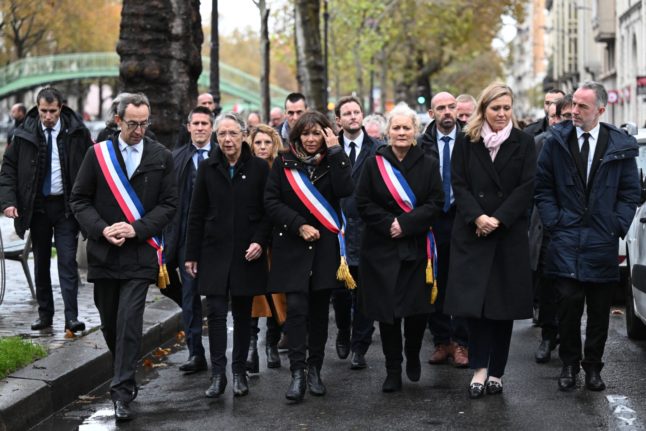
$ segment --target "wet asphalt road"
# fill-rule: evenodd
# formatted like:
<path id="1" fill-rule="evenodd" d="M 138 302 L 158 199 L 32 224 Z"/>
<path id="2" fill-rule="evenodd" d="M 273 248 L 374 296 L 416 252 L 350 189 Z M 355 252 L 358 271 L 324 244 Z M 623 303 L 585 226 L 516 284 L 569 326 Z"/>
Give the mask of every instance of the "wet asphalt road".
<path id="1" fill-rule="evenodd" d="M 204 391 L 209 385 L 208 372 L 185 376 L 176 369 L 188 356 L 185 346 L 172 343 L 173 351 L 159 362 L 165 364 L 156 368 L 141 367 L 139 378 L 141 387 L 138 398 L 132 405 L 138 417 L 130 423 L 115 424 L 106 385 L 85 399 L 76 402 L 35 428 L 39 431 L 89 430 L 278 430 L 477 430 L 646 430 L 646 343 L 630 341 L 626 336 L 623 316 L 613 315 L 605 357 L 606 367 L 602 373 L 608 388 L 602 393 L 588 392 L 583 386 L 583 372 L 576 391 L 569 393 L 558 392 L 557 385 L 560 363 L 554 354 L 551 363 L 540 365 L 533 362 L 533 353 L 539 342 L 540 331 L 528 321 L 516 322 L 502 396 L 487 396 L 478 400 L 468 400 L 466 389 L 472 372 L 447 365 L 429 365 L 425 362 L 432 352 L 428 330 L 422 352 L 422 377 L 419 383 L 408 382 L 404 374 L 403 392 L 393 394 L 382 394 L 381 386 L 385 373 L 379 335 L 376 330 L 367 358 L 370 368 L 363 370 L 349 370 L 349 359 L 339 360 L 334 349 L 336 329 L 332 320 L 322 376 L 329 393 L 321 398 L 306 394 L 304 402 L 298 405 L 288 404 L 284 397 L 290 378 L 286 354 L 282 354 L 283 366 L 279 369 L 267 369 L 262 346 L 260 375 L 250 377 L 250 395 L 233 399 L 230 382 L 224 395 L 218 400 L 205 399 Z"/>

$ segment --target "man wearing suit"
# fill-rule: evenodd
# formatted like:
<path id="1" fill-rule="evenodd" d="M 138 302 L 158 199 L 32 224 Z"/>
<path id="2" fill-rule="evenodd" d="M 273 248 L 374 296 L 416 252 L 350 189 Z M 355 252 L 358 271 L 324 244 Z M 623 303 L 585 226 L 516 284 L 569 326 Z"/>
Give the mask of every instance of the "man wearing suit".
<path id="1" fill-rule="evenodd" d="M 43 330 L 51 327 L 55 311 L 50 272 L 52 234 L 57 252 L 59 280 L 65 311 L 65 329 L 73 332 L 85 330 L 85 324 L 78 320 L 77 297 L 79 280 L 76 257 L 79 227 L 69 207 L 69 196 L 85 153 L 92 144 L 90 133 L 78 115 L 62 103 L 63 97 L 59 91 L 51 87 L 46 87 L 39 92 L 36 98 L 37 106 L 29 111 L 22 125 L 15 130 L 12 143 L 5 153 L 0 176 L 0 201 L 5 216 L 15 219 L 15 231 L 22 238 L 28 228 L 31 233 L 34 256 L 35 279 L 39 318 L 31 325 L 32 330 Z"/>
<path id="2" fill-rule="evenodd" d="M 111 157 L 104 157 L 105 153 L 96 145 L 87 152 L 74 185 L 70 203 L 75 215 L 88 239 L 87 249 L 88 261 L 88 280 L 94 283 L 94 300 L 101 317 L 102 331 L 113 358 L 113 376 L 110 389 L 117 421 L 133 419 L 130 403 L 137 395 L 135 373 L 141 346 L 144 308 L 148 287 L 158 279 L 159 269 L 157 250 L 147 240 L 161 235 L 163 229 L 171 220 L 177 207 L 177 190 L 171 153 L 162 144 L 143 136 L 149 124 L 150 105 L 146 96 L 140 93 L 123 96 L 119 103 L 115 120 L 120 129 L 102 148 L 114 148 L 114 168 L 122 170 L 124 187 L 129 183 L 143 210 L 139 219 L 129 222 L 102 169 Z M 117 182 L 113 175 L 111 181 Z"/>
<path id="3" fill-rule="evenodd" d="M 448 276 L 451 236 L 451 232 L 456 212 L 450 179 L 452 151 L 457 140 L 464 140 L 464 135 L 457 120 L 457 101 L 454 96 L 446 92 L 441 92 L 432 97 L 429 116 L 433 119 L 420 139 L 420 146 L 426 153 L 437 159 L 440 163 L 440 173 L 443 179 L 445 202 L 443 210 L 433 228 L 438 251 L 438 295 L 435 305 L 435 311 L 429 316 L 429 328 L 433 336 L 435 348 L 429 360 L 430 364 L 442 364 L 452 357 L 454 366 L 465 369 L 468 365 L 468 334 L 466 322 L 463 318 L 453 317 L 442 312 Z"/>
<path id="4" fill-rule="evenodd" d="M 190 145 L 182 144 L 173 151 L 173 159 L 175 170 L 175 176 L 178 187 L 179 202 L 178 209 L 172 221 L 165 230 L 166 256 L 169 266 L 169 273 L 179 270 L 181 281 L 173 281 L 180 285 L 182 293 L 182 313 L 187 345 L 190 359 L 179 367 L 180 371 L 191 373 L 207 370 L 207 363 L 205 357 L 205 352 L 202 342 L 202 305 L 198 289 L 197 280 L 189 275 L 184 268 L 187 225 L 190 204 L 197 171 L 200 161 L 207 159 L 211 149 L 211 138 L 213 126 L 213 119 L 210 109 L 204 106 L 198 106 L 190 112 L 188 118 L 187 129 L 190 135 Z"/>
<path id="5" fill-rule="evenodd" d="M 356 292 L 343 288 L 333 292 L 332 297 L 333 306 L 335 311 L 337 329 L 336 350 L 340 359 L 346 359 L 352 351 L 351 368 L 355 370 L 366 368 L 365 354 L 370 346 L 374 329 L 373 322 L 362 315 L 357 306 L 356 297 Z M 375 154 L 376 150 L 382 143 L 371 138 L 362 127 L 363 115 L 363 108 L 358 98 L 349 95 L 338 100 L 335 109 L 336 121 L 342 129 L 339 135 L 339 142 L 350 159 L 352 166 L 352 178 L 357 183 L 366 159 Z M 361 288 L 358 271 L 360 242 L 364 224 L 359 215 L 356 203 L 355 193 L 341 200 L 341 206 L 347 221 L 345 232 L 347 262 L 351 273 L 358 285 L 357 289 Z"/>
<path id="6" fill-rule="evenodd" d="M 545 116 L 541 119 L 534 122 L 526 126 L 523 131 L 533 137 L 537 136 L 546 131 L 549 127 L 548 108 L 555 102 L 565 96 L 565 93 L 561 90 L 557 88 L 551 88 L 544 94 L 544 108 Z"/>
<path id="7" fill-rule="evenodd" d="M 603 368 L 602 358 L 608 331 L 612 286 L 619 281 L 618 254 L 618 238 L 625 235 L 632 221 L 640 195 L 640 186 L 635 158 L 638 154 L 638 147 L 634 138 L 611 125 L 598 122 L 607 104 L 607 92 L 600 83 L 586 82 L 573 94 L 572 121 L 565 121 L 553 127 L 551 136 L 546 139 L 538 163 L 535 196 L 537 206 L 545 229 L 549 231 L 551 239 L 547 249 L 545 274 L 554 278 L 554 286 L 559 294 L 558 315 L 560 344 L 559 355 L 563 365 L 558 382 L 559 389 L 565 391 L 573 389 L 581 365 L 586 373 L 585 384 L 589 390 L 600 391 L 606 388 L 599 371 Z M 581 317 L 585 305 L 587 312 L 586 337 L 582 353 L 581 330 Z"/>

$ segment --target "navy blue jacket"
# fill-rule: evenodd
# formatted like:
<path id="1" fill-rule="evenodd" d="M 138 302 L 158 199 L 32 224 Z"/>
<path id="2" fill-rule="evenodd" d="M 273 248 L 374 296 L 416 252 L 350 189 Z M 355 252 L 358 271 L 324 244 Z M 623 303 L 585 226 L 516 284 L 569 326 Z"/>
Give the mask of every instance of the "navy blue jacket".
<path id="1" fill-rule="evenodd" d="M 565 121 L 553 127 L 551 136 L 546 139 L 539 158 L 536 180 L 535 199 L 544 227 L 551 233 L 551 241 L 547 250 L 546 275 L 575 279 L 579 281 L 600 283 L 619 281 L 618 259 L 618 238 L 625 235 L 633 219 L 640 195 L 640 185 L 635 157 L 638 155 L 638 145 L 633 137 L 611 125 L 601 123 L 598 145 L 602 144 L 602 135 L 608 136 L 607 147 L 599 161 L 595 160 L 587 188 L 577 168 L 577 163 L 570 150 L 568 140 L 575 130 L 571 121 Z"/>

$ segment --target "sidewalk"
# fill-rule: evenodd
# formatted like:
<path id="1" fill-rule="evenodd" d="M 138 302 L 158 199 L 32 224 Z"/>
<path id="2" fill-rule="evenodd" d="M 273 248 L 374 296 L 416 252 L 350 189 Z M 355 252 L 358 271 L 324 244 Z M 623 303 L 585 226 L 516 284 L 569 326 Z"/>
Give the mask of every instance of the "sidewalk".
<path id="1" fill-rule="evenodd" d="M 0 431 L 28 429 L 59 409 L 108 380 L 112 373 L 112 361 L 100 330 L 100 318 L 93 301 L 93 285 L 86 282 L 86 272 L 82 270 L 78 298 L 79 320 L 85 322 L 87 330 L 72 339 L 65 339 L 63 307 L 58 280 L 56 258 L 51 261 L 51 270 L 56 311 L 52 331 L 32 331 L 30 325 L 38 316 L 38 306 L 30 291 L 20 263 L 6 260 L 6 287 L 4 300 L 0 307 L 0 337 L 18 335 L 43 345 L 48 351 L 48 356 L 12 374 L 0 382 Z M 144 318 L 144 333 L 142 353 L 148 352 L 174 336 L 180 328 L 180 309 L 172 302 L 159 293 L 159 289 L 152 286 L 148 293 Z M 5 242 L 17 239 L 10 220 L 0 216 L 0 228 Z M 29 259 L 33 279 L 33 254 Z"/>

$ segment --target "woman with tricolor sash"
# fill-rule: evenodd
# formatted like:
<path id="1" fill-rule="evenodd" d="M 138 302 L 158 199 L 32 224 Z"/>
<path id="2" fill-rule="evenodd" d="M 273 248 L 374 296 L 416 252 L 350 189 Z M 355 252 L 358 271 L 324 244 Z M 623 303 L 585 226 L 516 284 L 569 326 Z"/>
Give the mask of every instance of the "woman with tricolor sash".
<path id="1" fill-rule="evenodd" d="M 403 352 L 406 357 L 406 374 L 412 382 L 420 380 L 421 370 L 419 355 L 428 316 L 433 309 L 435 277 L 435 246 L 431 228 L 434 220 L 443 207 L 444 199 L 438 162 L 414 144 L 419 125 L 416 113 L 404 104 L 395 107 L 389 116 L 387 130 L 389 145 L 379 148 L 375 157 L 368 159 L 356 191 L 358 210 L 366 225 L 362 238 L 359 267 L 362 284 L 358 292 L 360 305 L 366 317 L 379 322 L 387 375 L 382 387 L 383 392 L 401 391 Z M 402 349 L 402 320 L 404 328 Z"/>
<path id="2" fill-rule="evenodd" d="M 268 290 L 273 293 L 281 292 L 287 295 L 287 317 L 284 328 L 288 341 L 292 381 L 286 393 L 286 399 L 297 402 L 302 400 L 307 386 L 312 395 L 323 396 L 327 389 L 320 378 L 328 332 L 328 320 L 330 296 L 333 289 L 339 288 L 341 278 L 352 288 L 352 283 L 344 256 L 343 225 L 339 199 L 350 195 L 354 187 L 349 159 L 341 147 L 329 121 L 323 114 L 311 111 L 302 115 L 290 132 L 290 151 L 282 154 L 274 161 L 267 183 L 265 194 L 265 209 L 274 224 L 272 243 L 272 259 Z"/>

